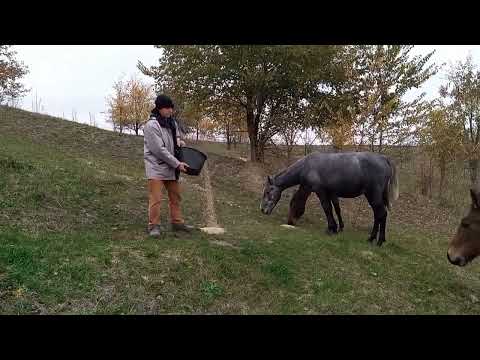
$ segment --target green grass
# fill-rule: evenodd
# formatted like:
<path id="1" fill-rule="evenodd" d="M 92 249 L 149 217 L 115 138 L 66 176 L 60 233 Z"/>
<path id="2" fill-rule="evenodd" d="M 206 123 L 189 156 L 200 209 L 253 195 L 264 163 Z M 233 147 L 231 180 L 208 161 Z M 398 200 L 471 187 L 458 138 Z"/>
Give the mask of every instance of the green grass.
<path id="1" fill-rule="evenodd" d="M 463 270 L 447 264 L 445 253 L 449 234 L 455 230 L 457 214 L 450 215 L 447 222 L 432 216 L 441 210 L 433 203 L 415 203 L 415 196 L 404 186 L 401 193 L 408 200 L 396 206 L 390 217 L 386 243 L 381 249 L 366 242 L 370 225 L 370 210 L 363 204 L 357 209 L 348 201 L 342 202 L 346 231 L 336 236 L 324 235 L 325 221 L 317 199 L 310 199 L 305 216 L 294 230 L 278 226 L 286 221 L 290 190 L 286 193 L 271 216 L 262 215 L 258 209 L 259 201 L 258 184 L 249 182 L 250 166 L 235 158 L 239 153 L 222 151 L 222 144 L 200 144 L 209 154 L 209 163 L 218 221 L 228 231 L 222 236 L 211 236 L 201 233 L 177 236 L 169 232 L 160 240 L 146 237 L 147 195 L 143 164 L 143 138 L 119 135 L 87 126 L 22 111 L 0 108 L 0 314 L 200 314 L 474 314 L 479 312 L 480 282 L 478 261 Z M 205 226 L 203 194 L 198 190 L 203 178 L 185 177 L 182 209 L 190 223 Z M 413 211 L 424 204 L 423 220 Z M 221 246 L 212 240 L 219 240 L 234 246 Z"/>

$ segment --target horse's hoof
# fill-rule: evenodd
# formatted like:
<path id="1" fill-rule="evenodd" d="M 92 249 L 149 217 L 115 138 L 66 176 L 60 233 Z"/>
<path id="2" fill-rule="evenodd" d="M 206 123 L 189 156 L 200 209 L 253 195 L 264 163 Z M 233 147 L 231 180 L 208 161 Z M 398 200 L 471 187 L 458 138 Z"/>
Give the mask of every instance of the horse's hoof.
<path id="1" fill-rule="evenodd" d="M 327 229 L 325 232 L 326 234 L 330 236 L 332 235 L 336 235 L 337 233 L 337 232 L 330 229 Z"/>
<path id="2" fill-rule="evenodd" d="M 370 237 L 366 240 L 371 243 L 372 243 L 374 239 Z"/>
<path id="3" fill-rule="evenodd" d="M 345 228 L 341 227 L 340 227 L 338 231 L 339 232 L 343 232 L 343 229 Z"/>
<path id="4" fill-rule="evenodd" d="M 379 246 L 380 248 L 385 241 L 378 241 L 377 244 L 378 248 Z"/>

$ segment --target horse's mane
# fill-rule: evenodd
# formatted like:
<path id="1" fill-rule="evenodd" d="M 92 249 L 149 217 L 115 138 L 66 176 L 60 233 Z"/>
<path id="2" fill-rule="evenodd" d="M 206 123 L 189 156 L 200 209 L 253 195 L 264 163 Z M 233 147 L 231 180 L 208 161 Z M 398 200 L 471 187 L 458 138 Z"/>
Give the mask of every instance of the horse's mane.
<path id="1" fill-rule="evenodd" d="M 301 164 L 305 159 L 306 158 L 301 158 L 286 168 L 282 170 L 273 176 L 274 179 L 276 179 L 279 177 L 284 175 L 290 171 L 293 170 Z"/>

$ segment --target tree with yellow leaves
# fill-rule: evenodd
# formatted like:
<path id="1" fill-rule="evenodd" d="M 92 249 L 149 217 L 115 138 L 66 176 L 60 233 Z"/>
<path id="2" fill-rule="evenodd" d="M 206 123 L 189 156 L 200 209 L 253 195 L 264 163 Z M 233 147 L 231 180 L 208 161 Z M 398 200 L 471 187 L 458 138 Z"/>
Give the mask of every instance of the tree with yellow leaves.
<path id="1" fill-rule="evenodd" d="M 322 130 L 330 141 L 335 151 L 342 151 L 345 145 L 354 144 L 355 126 L 355 114 L 351 107 L 346 106 L 335 110 L 330 110 L 330 119 Z"/>
<path id="2" fill-rule="evenodd" d="M 181 115 L 183 122 L 188 126 L 195 131 L 196 135 L 196 139 L 198 142 L 200 133 L 202 122 L 203 117 L 204 119 L 205 112 L 204 107 L 197 101 L 191 100 L 187 100 L 183 102 Z"/>
<path id="3" fill-rule="evenodd" d="M 113 87 L 114 91 L 113 95 L 107 98 L 107 113 L 112 124 L 113 122 L 114 130 L 118 130 L 121 134 L 126 129 L 134 131 L 136 135 L 139 135 L 139 131 L 148 118 L 154 102 L 154 96 L 153 87 L 143 82 L 135 76 L 126 81 L 120 80 L 115 83 Z"/>
<path id="4" fill-rule="evenodd" d="M 377 144 L 378 151 L 382 151 L 384 145 L 394 139 L 397 125 L 394 119 L 410 108 L 414 108 L 423 95 L 411 101 L 406 101 L 403 96 L 411 89 L 420 87 L 424 83 L 438 71 L 438 65 L 428 63 L 434 52 L 432 52 L 424 56 L 418 55 L 414 56 L 410 55 L 413 45 L 357 45 L 352 48 L 354 55 L 354 67 L 352 71 L 355 92 L 357 96 L 357 115 L 355 121 L 361 146 L 368 139 L 371 151 L 375 150 Z"/>
<path id="5" fill-rule="evenodd" d="M 11 45 L 0 45 L 0 105 L 6 103 L 15 104 L 18 99 L 24 96 L 24 94 L 28 91 L 20 81 L 28 72 L 28 68 L 22 62 L 17 60 L 15 57 L 17 53 L 11 49 Z"/>
<path id="6" fill-rule="evenodd" d="M 461 125 L 454 120 L 446 107 L 438 106 L 429 112 L 424 121 L 419 128 L 418 132 L 419 136 L 419 143 L 430 157 L 434 160 L 438 167 L 440 172 L 439 195 L 441 198 L 443 191 L 447 166 L 451 163 L 456 160 L 461 151 L 462 137 L 463 137 Z"/>
<path id="7" fill-rule="evenodd" d="M 470 166 L 470 174 L 472 184 L 477 181 L 480 164 L 480 71 L 473 62 L 470 55 L 465 62 L 460 61 L 453 65 L 448 73 L 448 83 L 440 88 L 440 93 L 445 100 L 449 101 L 449 112 L 452 118 L 457 121 L 463 132 L 463 137 L 460 143 L 463 148 L 464 155 Z"/>
<path id="8" fill-rule="evenodd" d="M 149 115 L 153 107 L 154 99 L 153 86 L 145 83 L 133 76 L 127 83 L 127 110 L 127 128 L 133 130 L 137 136 L 140 129 L 149 117 Z"/>
<path id="9" fill-rule="evenodd" d="M 128 121 L 127 112 L 127 102 L 128 104 L 127 88 L 125 83 L 122 79 L 118 81 L 113 84 L 113 94 L 107 97 L 107 109 L 106 113 L 108 117 L 108 121 L 113 124 L 114 131 L 118 131 L 121 136 L 124 130 L 127 126 Z"/>

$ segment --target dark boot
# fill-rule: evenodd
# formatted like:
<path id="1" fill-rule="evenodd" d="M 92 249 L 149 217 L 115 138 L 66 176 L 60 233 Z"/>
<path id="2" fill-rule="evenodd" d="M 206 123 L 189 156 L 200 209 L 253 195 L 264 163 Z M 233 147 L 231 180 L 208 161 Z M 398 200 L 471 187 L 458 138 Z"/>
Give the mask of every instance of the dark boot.
<path id="1" fill-rule="evenodd" d="M 180 224 L 176 223 L 171 223 L 172 231 L 177 232 L 182 232 L 191 233 L 194 229 L 195 231 L 195 227 L 191 226 L 181 223 Z"/>

